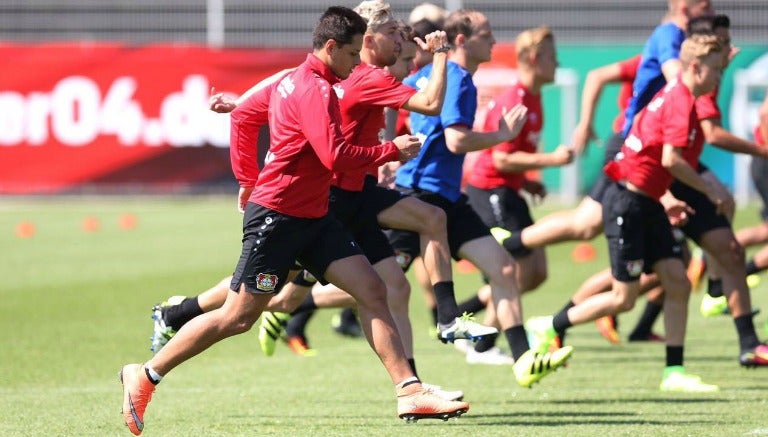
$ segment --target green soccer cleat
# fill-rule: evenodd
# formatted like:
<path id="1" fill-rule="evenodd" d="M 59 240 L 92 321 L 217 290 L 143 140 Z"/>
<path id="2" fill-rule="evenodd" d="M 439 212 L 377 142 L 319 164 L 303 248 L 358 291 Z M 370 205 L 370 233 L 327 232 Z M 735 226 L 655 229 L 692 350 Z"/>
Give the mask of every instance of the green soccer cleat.
<path id="1" fill-rule="evenodd" d="M 499 244 L 503 244 L 503 241 L 512 236 L 511 232 L 503 228 L 499 227 L 494 227 L 490 229 L 491 234 L 494 238 Z"/>
<path id="2" fill-rule="evenodd" d="M 167 324 L 165 317 L 169 307 L 181 304 L 187 296 L 174 296 L 161 303 L 157 304 L 152 308 L 153 334 L 151 338 L 151 343 L 150 350 L 156 355 L 175 334 L 176 330 Z"/>
<path id="3" fill-rule="evenodd" d="M 281 337 L 284 333 L 285 327 L 290 319 L 291 318 L 290 314 L 278 312 L 270 312 L 266 311 L 262 313 L 258 336 L 259 341 L 262 352 L 267 356 L 272 356 L 274 353 L 277 339 Z"/>
<path id="4" fill-rule="evenodd" d="M 756 274 L 749 274 L 746 279 L 748 287 L 751 289 L 755 288 L 760 285 L 761 280 L 760 276 Z"/>
<path id="5" fill-rule="evenodd" d="M 525 323 L 525 327 L 531 349 L 540 353 L 544 353 L 548 352 L 552 344 L 556 342 L 558 336 L 553 326 L 553 317 L 551 316 L 532 317 Z"/>
<path id="6" fill-rule="evenodd" d="M 701 377 L 694 375 L 685 373 L 683 366 L 670 366 L 664 369 L 664 376 L 660 386 L 660 391 L 679 392 L 698 393 L 715 392 L 719 391 L 718 385 L 707 384 L 701 381 Z"/>
<path id="7" fill-rule="evenodd" d="M 713 297 L 708 294 L 704 294 L 700 307 L 701 314 L 705 317 L 713 317 L 728 314 L 728 302 L 726 296 Z"/>
<path id="8" fill-rule="evenodd" d="M 513 371 L 518 384 L 524 387 L 530 387 L 544 377 L 558 368 L 564 365 L 573 353 L 573 347 L 569 346 L 565 346 L 552 352 L 540 353 L 533 350 L 528 350 L 520 357 L 516 361 L 513 365 Z"/>

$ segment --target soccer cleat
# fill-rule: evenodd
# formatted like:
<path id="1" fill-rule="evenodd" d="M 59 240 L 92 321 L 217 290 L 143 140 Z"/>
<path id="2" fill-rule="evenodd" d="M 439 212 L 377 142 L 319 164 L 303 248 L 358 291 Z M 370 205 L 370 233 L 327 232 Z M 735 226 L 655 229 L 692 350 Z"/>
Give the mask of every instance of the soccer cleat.
<path id="1" fill-rule="evenodd" d="M 745 351 L 741 353 L 739 360 L 741 365 L 745 367 L 751 367 L 768 366 L 768 345 L 764 344 L 760 344 L 754 348 Z"/>
<path id="2" fill-rule="evenodd" d="M 489 327 L 475 322 L 471 314 L 465 312 L 463 315 L 454 319 L 453 323 L 446 325 L 438 324 L 438 339 L 445 343 L 449 342 L 453 343 L 456 339 L 466 339 L 476 341 L 485 336 L 498 333 L 497 329 L 493 327 Z"/>
<path id="3" fill-rule="evenodd" d="M 620 344 L 621 342 L 619 334 L 616 328 L 616 323 L 615 316 L 604 316 L 595 320 L 595 323 L 601 335 L 605 338 L 611 343 L 615 345 Z"/>
<path id="4" fill-rule="evenodd" d="M 469 404 L 461 401 L 452 401 L 443 399 L 431 391 L 418 384 L 411 384 L 405 387 L 396 389 L 398 405 L 397 409 L 399 417 L 407 422 L 415 422 L 421 419 L 440 419 L 445 421 L 453 417 L 458 417 L 465 413 L 469 410 Z"/>
<path id="5" fill-rule="evenodd" d="M 545 353 L 549 351 L 551 346 L 556 340 L 558 336 L 552 324 L 553 316 L 531 317 L 525 324 L 525 328 L 531 349 L 540 353 Z"/>
<path id="6" fill-rule="evenodd" d="M 334 331 L 340 335 L 349 337 L 358 338 L 363 336 L 363 332 L 361 327 L 356 318 L 354 321 L 346 321 L 342 320 L 342 316 L 339 314 L 333 314 L 331 321 L 331 325 Z"/>
<path id="7" fill-rule="evenodd" d="M 629 342 L 658 342 L 663 343 L 666 341 L 665 337 L 652 332 L 644 335 L 631 335 L 627 338 Z"/>
<path id="8" fill-rule="evenodd" d="M 728 302 L 726 296 L 713 297 L 708 294 L 704 294 L 701 302 L 700 309 L 701 314 L 706 317 L 711 317 L 728 314 Z"/>
<path id="9" fill-rule="evenodd" d="M 514 365 L 514 359 L 509 355 L 504 353 L 497 347 L 493 347 L 485 352 L 477 352 L 473 347 L 466 351 L 466 362 L 469 364 L 504 365 Z"/>
<path id="10" fill-rule="evenodd" d="M 530 387 L 544 377 L 558 368 L 564 365 L 573 352 L 573 347 L 569 346 L 565 346 L 552 352 L 541 353 L 530 350 L 526 351 L 513 365 L 513 371 L 518 384 L 524 387 Z"/>
<path id="11" fill-rule="evenodd" d="M 261 349 L 266 356 L 272 356 L 274 353 L 277 339 L 281 337 L 284 331 L 286 325 L 291 316 L 286 313 L 266 311 L 262 313 L 258 336 Z"/>
<path id="12" fill-rule="evenodd" d="M 698 247 L 695 247 L 691 255 L 691 259 L 689 262 L 687 270 L 687 276 L 692 286 L 692 291 L 699 291 L 700 288 L 703 282 L 702 280 L 706 271 L 706 263 L 702 249 Z"/>
<path id="13" fill-rule="evenodd" d="M 303 357 L 312 357 L 317 355 L 317 350 L 309 348 L 306 338 L 299 336 L 289 336 L 285 339 L 287 343 L 289 348 L 296 354 Z"/>
<path id="14" fill-rule="evenodd" d="M 156 355 L 175 334 L 177 331 L 167 324 L 165 317 L 168 308 L 172 306 L 179 305 L 187 296 L 174 296 L 161 303 L 157 304 L 152 308 L 153 330 L 153 334 L 151 338 L 151 345 L 150 350 Z"/>
<path id="15" fill-rule="evenodd" d="M 432 391 L 436 395 L 441 398 L 445 400 L 452 401 L 460 401 L 463 399 L 464 395 L 463 391 L 459 390 L 444 390 L 441 386 L 425 383 L 422 382 L 422 387 L 427 390 Z"/>
<path id="16" fill-rule="evenodd" d="M 719 386 L 702 382 L 700 377 L 695 375 L 685 373 L 683 366 L 668 366 L 664 372 L 664 376 L 660 385 L 660 391 L 683 392 L 698 393 L 719 391 Z"/>
<path id="17" fill-rule="evenodd" d="M 144 420 L 143 418 L 145 410 L 152 397 L 155 387 L 145 374 L 143 365 L 139 364 L 128 364 L 123 367 L 119 373 L 119 378 L 123 387 L 123 396 L 122 414 L 126 425 L 134 435 L 140 435 L 144 427 Z"/>
<path id="18" fill-rule="evenodd" d="M 503 245 L 503 241 L 512 236 L 511 232 L 503 228 L 499 227 L 494 227 L 490 229 L 491 234 L 498 243 Z"/>

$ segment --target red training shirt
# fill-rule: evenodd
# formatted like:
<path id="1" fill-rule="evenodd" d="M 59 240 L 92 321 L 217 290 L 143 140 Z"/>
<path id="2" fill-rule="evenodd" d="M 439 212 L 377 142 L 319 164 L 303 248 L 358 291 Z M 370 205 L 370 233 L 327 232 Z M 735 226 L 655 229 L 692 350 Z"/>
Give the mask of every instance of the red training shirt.
<path id="1" fill-rule="evenodd" d="M 620 133 L 623 129 L 625 117 L 625 112 L 633 93 L 633 85 L 641 59 L 641 54 L 638 54 L 619 63 L 621 85 L 617 99 L 617 105 L 619 109 L 619 113 L 614 120 L 612 128 L 614 133 Z"/>
<path id="2" fill-rule="evenodd" d="M 699 124 L 695 103 L 696 98 L 682 82 L 679 76 L 657 93 L 654 98 L 639 115 L 622 147 L 623 158 L 618 161 L 613 161 L 606 165 L 605 171 L 615 181 L 627 180 L 658 201 L 671 184 L 674 176 L 661 165 L 662 150 L 665 144 L 683 148 L 682 156 L 694 169 L 698 168 L 698 159 L 702 151 L 704 140 Z"/>
<path id="3" fill-rule="evenodd" d="M 496 131 L 504 109 L 509 109 L 520 103 L 528 108 L 527 119 L 518 136 L 512 140 L 502 143 L 481 151 L 478 157 L 473 170 L 469 175 L 468 184 L 481 189 L 491 189 L 504 186 L 516 191 L 521 189 L 525 180 L 524 172 L 518 173 L 502 172 L 495 167 L 492 155 L 495 150 L 509 154 L 517 152 L 533 153 L 537 151 L 543 125 L 543 114 L 541 100 L 541 96 L 533 94 L 521 82 L 517 81 L 506 90 L 497 96 L 489 103 L 484 125 L 484 131 Z"/>

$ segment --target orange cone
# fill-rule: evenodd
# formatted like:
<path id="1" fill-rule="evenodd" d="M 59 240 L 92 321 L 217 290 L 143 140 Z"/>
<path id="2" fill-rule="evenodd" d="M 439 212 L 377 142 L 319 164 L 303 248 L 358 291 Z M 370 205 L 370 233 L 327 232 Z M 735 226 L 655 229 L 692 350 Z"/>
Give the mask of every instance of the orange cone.
<path id="1" fill-rule="evenodd" d="M 125 213 L 120 216 L 119 221 L 119 225 L 121 229 L 126 230 L 131 230 L 135 228 L 137 224 L 137 220 L 135 215 L 129 213 Z"/>
<path id="2" fill-rule="evenodd" d="M 467 260 L 462 259 L 456 263 L 456 267 L 458 271 L 459 272 L 463 274 L 470 274 L 475 273 L 478 271 L 474 264 Z"/>
<path id="3" fill-rule="evenodd" d="M 23 221 L 18 223 L 15 230 L 16 234 L 19 238 L 30 238 L 34 236 L 36 232 L 36 226 L 31 222 L 27 221 Z"/>
<path id="4" fill-rule="evenodd" d="M 92 216 L 89 216 L 84 219 L 82 223 L 82 227 L 83 231 L 88 232 L 98 232 L 100 229 L 100 223 L 98 219 Z"/>
<path id="5" fill-rule="evenodd" d="M 576 245 L 573 250 L 571 255 L 573 260 L 578 263 L 583 263 L 593 261 L 596 257 L 596 250 L 589 242 L 583 242 Z"/>

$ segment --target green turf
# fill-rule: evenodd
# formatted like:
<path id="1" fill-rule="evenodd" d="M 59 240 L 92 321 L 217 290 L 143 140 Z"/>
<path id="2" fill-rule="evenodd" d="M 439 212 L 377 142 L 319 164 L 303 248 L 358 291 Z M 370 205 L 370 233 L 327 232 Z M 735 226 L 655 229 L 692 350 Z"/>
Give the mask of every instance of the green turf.
<path id="1" fill-rule="evenodd" d="M 700 294 L 692 296 L 686 357 L 687 369 L 722 387 L 721 393 L 704 395 L 664 394 L 658 391 L 664 357 L 662 344 L 607 344 L 591 324 L 572 329 L 567 340 L 577 349 L 568 367 L 552 375 L 531 390 L 518 387 L 508 367 L 470 366 L 455 349 L 428 338 L 429 320 L 419 293 L 414 291 L 412 309 L 418 369 L 426 381 L 464 390 L 472 408 L 462 419 L 406 424 L 396 418 L 394 393 L 386 373 L 364 341 L 337 337 L 329 328 L 331 311 L 318 312 L 308 331 L 319 356 L 299 359 L 281 345 L 273 358 L 262 356 L 254 332 L 227 340 L 172 372 L 159 388 L 145 418 L 147 436 L 248 435 L 410 435 L 437 436 L 458 434 L 483 436 L 540 435 L 570 436 L 577 435 L 768 435 L 766 370 L 745 370 L 736 365 L 737 343 L 730 318 L 705 319 L 696 312 Z M 234 199 L 130 199 L 86 200 L 76 199 L 0 201 L 0 332 L 0 436 L 130 435 L 120 417 L 121 391 L 116 374 L 122 364 L 149 358 L 150 306 L 172 294 L 196 294 L 231 272 L 240 250 L 240 216 L 234 210 Z M 550 278 L 541 289 L 523 299 L 527 316 L 548 314 L 560 307 L 585 277 L 606 265 L 604 240 L 597 238 L 598 260 L 578 265 L 570 259 L 571 243 L 549 248 Z M 459 275 L 456 279 L 459 298 L 469 296 L 480 283 L 477 275 Z M 18 223 L 25 220 L 35 223 L 36 235 L 22 240 L 14 234 Z M 737 226 L 756 223 L 756 206 L 737 212 Z M 136 215 L 139 225 L 133 230 L 121 230 L 117 223 L 124 212 Z M 768 280 L 754 292 L 755 305 L 768 309 Z M 82 232 L 82 220 L 90 215 L 101 221 L 99 232 Z M 639 308 L 619 319 L 626 332 L 637 318 Z M 756 318 L 762 338 L 765 314 Z"/>

